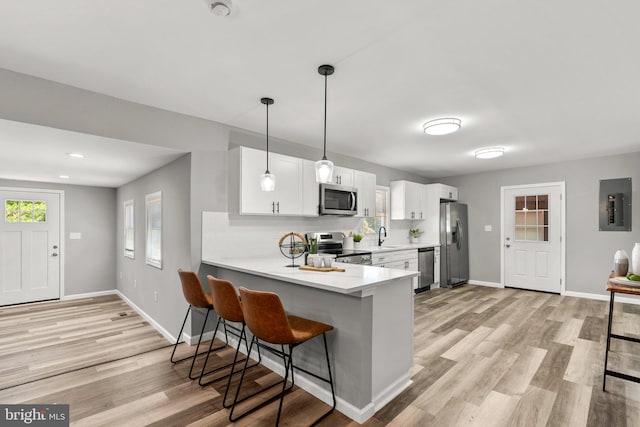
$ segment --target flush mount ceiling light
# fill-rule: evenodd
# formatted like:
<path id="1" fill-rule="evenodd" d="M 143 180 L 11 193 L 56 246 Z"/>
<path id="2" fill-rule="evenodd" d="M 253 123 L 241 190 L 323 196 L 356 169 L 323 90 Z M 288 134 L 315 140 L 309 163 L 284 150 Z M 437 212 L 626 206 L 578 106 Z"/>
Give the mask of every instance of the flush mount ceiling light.
<path id="1" fill-rule="evenodd" d="M 455 132 L 459 130 L 461 126 L 461 120 L 457 118 L 441 118 L 426 122 L 423 126 L 424 132 L 429 135 L 444 135 L 449 134 Z"/>
<path id="2" fill-rule="evenodd" d="M 73 158 L 84 158 L 85 156 L 83 154 L 79 153 L 68 153 L 68 157 L 69 156 Z"/>
<path id="3" fill-rule="evenodd" d="M 205 0 L 209 7 L 212 13 L 218 16 L 230 16 L 232 9 L 232 0 Z"/>
<path id="4" fill-rule="evenodd" d="M 505 148 L 503 147 L 488 147 L 490 148 L 485 148 L 478 150 L 474 153 L 475 157 L 479 159 L 491 159 L 499 157 L 504 154 Z"/>
<path id="5" fill-rule="evenodd" d="M 317 183 L 328 183 L 332 181 L 332 178 L 334 166 L 333 162 L 327 159 L 326 154 L 326 147 L 327 101 L 327 76 L 333 74 L 335 70 L 333 66 L 329 65 L 321 65 L 318 69 L 319 74 L 324 75 L 325 79 L 324 115 L 324 127 L 323 150 L 323 158 L 315 163 L 316 179 Z"/>
<path id="6" fill-rule="evenodd" d="M 274 99 L 265 97 L 261 99 L 261 103 L 266 105 L 266 169 L 264 174 L 260 175 L 260 182 L 262 191 L 275 191 L 275 175 L 270 173 L 269 168 L 269 105 L 274 104 Z"/>

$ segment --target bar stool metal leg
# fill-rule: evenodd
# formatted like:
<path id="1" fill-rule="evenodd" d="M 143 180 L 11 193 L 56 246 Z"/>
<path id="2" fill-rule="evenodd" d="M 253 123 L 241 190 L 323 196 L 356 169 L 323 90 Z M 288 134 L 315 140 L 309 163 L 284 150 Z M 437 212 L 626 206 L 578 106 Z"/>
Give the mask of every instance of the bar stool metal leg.
<path id="1" fill-rule="evenodd" d="M 602 390 L 605 391 L 606 383 L 607 369 L 608 361 L 608 357 L 610 349 L 611 334 L 612 324 L 613 311 L 614 307 L 614 292 L 610 292 L 610 300 L 609 311 L 608 324 L 607 337 L 605 357 L 603 379 L 603 386 Z"/>
<path id="2" fill-rule="evenodd" d="M 228 409 L 232 407 L 234 403 L 227 403 L 227 399 L 229 392 L 232 378 L 235 373 L 235 367 L 237 363 L 244 362 L 250 355 L 249 345 L 247 339 L 246 328 L 246 324 L 243 323 L 240 335 L 233 362 L 231 364 L 231 369 L 228 378 L 227 384 L 223 398 L 222 404 L 224 409 Z M 243 338 L 245 343 L 245 347 L 247 351 L 247 358 L 240 360 L 238 360 L 239 351 Z M 257 362 L 247 367 L 247 369 L 251 368 L 260 364 L 261 362 L 261 357 L 260 348 L 261 347 L 257 346 L 258 358 Z"/>
<path id="3" fill-rule="evenodd" d="M 181 337 L 189 315 L 189 311 L 190 312 L 193 306 L 189 305 L 180 331 L 177 336 L 176 342 L 173 347 L 173 349 L 170 360 L 172 364 L 176 364 L 176 363 L 196 357 L 202 355 L 207 353 L 205 352 L 199 353 L 189 356 L 180 359 L 174 360 L 175 353 Z M 198 345 L 201 344 L 199 340 Z M 202 333 L 200 339 L 202 338 Z M 215 350 L 217 349 L 212 349 Z"/>
<path id="4" fill-rule="evenodd" d="M 247 357 L 242 371 L 240 379 L 231 408 L 229 416 L 229 421 L 234 422 L 255 411 L 269 404 L 279 398 L 281 398 L 294 387 L 292 383 L 288 388 L 286 385 L 288 377 L 289 366 L 285 363 L 285 368 L 286 370 L 284 379 L 257 391 L 241 399 L 238 399 L 247 368 L 249 357 Z M 283 385 L 283 390 L 280 394 L 276 395 L 253 407 L 241 414 L 234 417 L 236 405 L 281 384 Z M 251 354 L 254 344 L 259 347 L 260 344 L 255 336 L 254 336 L 249 347 L 248 354 Z M 275 354 L 280 355 L 278 350 L 265 346 L 265 350 L 269 350 Z M 289 361 L 291 360 L 289 356 Z"/>

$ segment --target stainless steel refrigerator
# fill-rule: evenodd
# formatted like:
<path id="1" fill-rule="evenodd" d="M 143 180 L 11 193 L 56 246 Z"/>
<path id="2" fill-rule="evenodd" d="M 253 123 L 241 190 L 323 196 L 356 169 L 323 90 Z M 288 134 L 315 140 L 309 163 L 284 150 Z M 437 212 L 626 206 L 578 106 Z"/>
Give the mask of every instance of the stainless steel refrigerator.
<path id="1" fill-rule="evenodd" d="M 467 205 L 455 202 L 444 202 L 440 204 L 440 240 L 441 246 L 440 269 L 440 286 L 450 288 L 467 283 L 469 276 L 468 228 Z"/>

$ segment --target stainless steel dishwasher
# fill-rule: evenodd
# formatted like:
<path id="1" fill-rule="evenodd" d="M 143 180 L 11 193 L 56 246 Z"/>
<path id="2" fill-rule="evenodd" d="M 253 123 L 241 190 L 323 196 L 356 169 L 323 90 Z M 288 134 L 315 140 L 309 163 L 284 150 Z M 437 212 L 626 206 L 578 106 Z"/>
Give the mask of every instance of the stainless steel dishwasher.
<path id="1" fill-rule="evenodd" d="M 434 271 L 434 247 L 418 248 L 418 268 L 420 272 L 418 287 L 415 289 L 415 293 L 423 292 L 430 289 L 431 285 L 435 284 Z"/>

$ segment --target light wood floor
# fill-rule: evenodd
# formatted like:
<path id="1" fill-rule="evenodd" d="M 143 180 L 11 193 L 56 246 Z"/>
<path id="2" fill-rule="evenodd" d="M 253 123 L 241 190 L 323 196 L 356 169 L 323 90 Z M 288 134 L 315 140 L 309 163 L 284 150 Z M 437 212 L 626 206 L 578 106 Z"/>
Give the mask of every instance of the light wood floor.
<path id="1" fill-rule="evenodd" d="M 437 289 L 415 296 L 415 315 L 413 384 L 365 424 L 370 427 L 387 425 L 400 426 L 640 426 L 640 384 L 607 377 L 607 393 L 602 392 L 602 374 L 608 303 L 512 289 L 496 289 L 467 285 L 453 290 Z M 183 362 L 173 366 L 168 362 L 170 347 L 61 374 L 56 367 L 52 377 L 16 386 L 0 387 L 0 403 L 70 403 L 72 424 L 89 426 L 158 425 L 226 426 L 228 413 L 220 404 L 227 379 L 221 379 L 204 388 L 186 379 L 188 364 Z M 306 425 L 326 409 L 325 405 L 298 388 L 286 397 L 282 425 Z M 614 341 L 610 362 L 612 368 L 640 376 L 640 344 Z M 616 303 L 614 332 L 640 337 L 640 306 Z M 0 366 L 3 384 L 6 375 L 11 376 L 18 360 L 4 357 L 16 340 L 6 339 L 11 333 L 4 326 L 8 319 L 0 310 Z M 272 404 L 235 424 L 245 426 L 273 426 L 277 406 Z M 258 366 L 249 373 L 250 386 L 258 387 L 279 378 L 264 368 Z M 358 425 L 336 411 L 321 425 L 350 427 Z M 232 357 L 232 351 L 224 350 L 210 363 L 217 364 Z M 59 360 L 75 355 L 79 348 L 71 347 L 67 355 L 57 353 L 52 361 Z M 59 339 L 53 329 L 49 338 Z M 77 301 L 80 315 L 83 304 Z M 180 346 L 183 354 L 188 346 Z"/>

